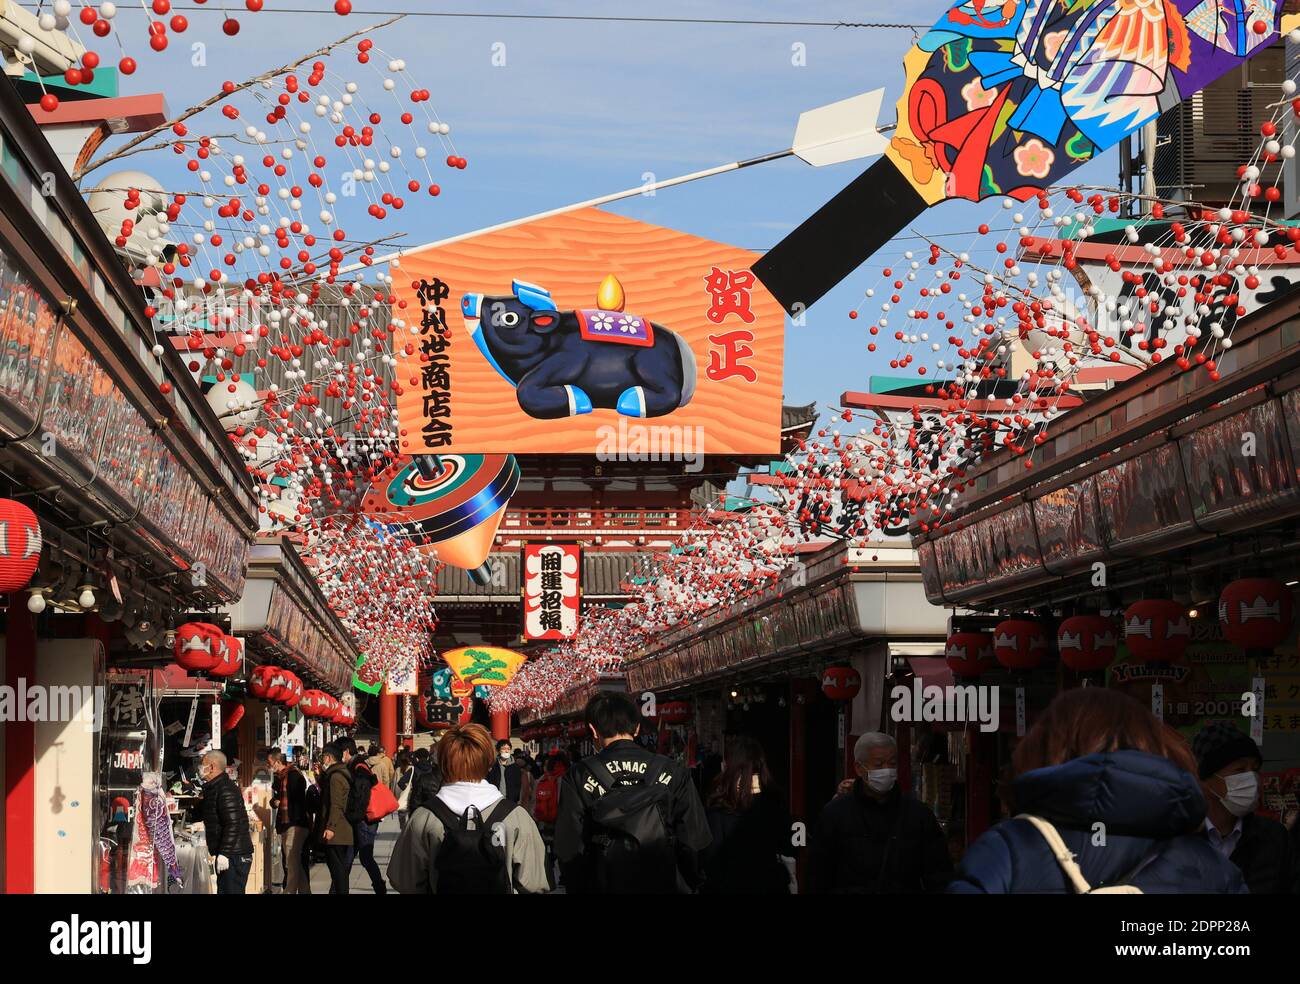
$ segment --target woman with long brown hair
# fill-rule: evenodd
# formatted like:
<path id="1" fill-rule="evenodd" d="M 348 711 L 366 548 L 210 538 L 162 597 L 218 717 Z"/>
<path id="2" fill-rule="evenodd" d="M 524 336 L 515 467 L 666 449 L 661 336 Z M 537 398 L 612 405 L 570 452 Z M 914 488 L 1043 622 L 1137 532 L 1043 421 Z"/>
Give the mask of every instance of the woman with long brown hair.
<path id="1" fill-rule="evenodd" d="M 792 821 L 782 798 L 774 789 L 762 746 L 753 737 L 739 736 L 732 739 L 727 750 L 723 770 L 714 781 L 707 803 L 707 814 L 712 840 L 701 858 L 705 876 L 701 891 L 710 894 L 784 894 L 793 890 Z"/>
<path id="2" fill-rule="evenodd" d="M 1104 688 L 1088 687 L 1064 692 L 1056 697 L 1015 750 L 1010 795 L 1016 816 L 989 829 L 968 849 L 950 893 L 1072 893 L 1101 889 L 1161 893 L 1245 893 L 1242 874 L 1199 834 L 1206 810 L 1192 755 L 1184 739 L 1133 698 Z"/>

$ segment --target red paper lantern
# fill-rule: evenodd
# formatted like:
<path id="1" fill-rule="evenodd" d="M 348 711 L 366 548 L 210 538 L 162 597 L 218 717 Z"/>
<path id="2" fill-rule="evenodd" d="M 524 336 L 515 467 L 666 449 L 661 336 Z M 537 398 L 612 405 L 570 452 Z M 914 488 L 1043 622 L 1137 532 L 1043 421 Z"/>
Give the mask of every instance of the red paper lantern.
<path id="1" fill-rule="evenodd" d="M 304 686 L 300 677 L 291 671 L 283 671 L 287 679 L 279 699 L 288 708 L 296 707 L 301 701 L 304 691 Z"/>
<path id="2" fill-rule="evenodd" d="M 993 648 L 996 659 L 1003 666 L 1012 671 L 1029 671 L 1039 666 L 1049 652 L 1049 631 L 1041 622 L 1028 619 L 1009 619 L 997 624 L 993 634 Z"/>
<path id="3" fill-rule="evenodd" d="M 992 635 L 982 632 L 967 631 L 955 633 L 948 638 L 945 650 L 945 656 L 948 665 L 955 675 L 968 678 L 977 678 L 994 665 L 993 640 Z"/>
<path id="4" fill-rule="evenodd" d="M 245 714 L 245 707 L 241 701 L 222 701 L 222 733 L 228 733 L 237 728 Z"/>
<path id="5" fill-rule="evenodd" d="M 1062 662 L 1077 673 L 1103 670 L 1116 658 L 1118 638 L 1116 627 L 1111 620 L 1098 615 L 1077 615 L 1065 619 L 1060 623 L 1057 634 L 1058 646 Z"/>
<path id="6" fill-rule="evenodd" d="M 308 718 L 328 718 L 333 712 L 330 705 L 331 698 L 322 691 L 315 689 L 309 689 L 304 691 L 299 707 Z"/>
<path id="7" fill-rule="evenodd" d="M 270 694 L 272 676 L 279 671 L 277 667 L 267 665 L 263 665 L 255 668 L 250 675 L 249 689 L 253 696 L 261 700 L 273 700 Z"/>
<path id="8" fill-rule="evenodd" d="M 220 638 L 213 637 L 213 648 L 219 657 L 218 663 L 209 672 L 210 677 L 227 678 L 235 675 L 241 667 L 243 655 L 243 645 L 241 639 L 222 633 Z"/>
<path id="9" fill-rule="evenodd" d="M 221 662 L 221 653 L 215 644 L 224 635 L 218 627 L 207 623 L 191 622 L 182 624 L 176 631 L 174 647 L 174 658 L 176 663 L 192 673 L 208 673 Z"/>
<path id="10" fill-rule="evenodd" d="M 39 523 L 33 511 L 25 505 L 12 499 L 0 499 L 0 594 L 20 591 L 29 585 L 39 565 L 42 537 Z"/>
<path id="11" fill-rule="evenodd" d="M 584 721 L 574 721 L 568 723 L 565 727 L 565 736 L 571 738 L 582 738 L 587 732 L 587 727 Z"/>
<path id="12" fill-rule="evenodd" d="M 267 699 L 277 702 L 283 703 L 291 685 L 290 682 L 293 677 L 291 672 L 281 667 L 276 667 L 268 678 Z"/>
<path id="13" fill-rule="evenodd" d="M 1243 648 L 1271 650 L 1287 640 L 1291 630 L 1293 615 L 1293 602 L 1290 589 L 1280 580 L 1260 578 L 1247 578 L 1231 582 L 1224 588 L 1219 601 L 1219 618 L 1223 633 L 1232 643 Z"/>
<path id="14" fill-rule="evenodd" d="M 339 706 L 331 717 L 331 721 L 335 724 L 344 727 L 351 727 L 355 722 L 355 712 L 348 702 L 338 701 Z"/>
<path id="15" fill-rule="evenodd" d="M 692 712 L 691 703 L 684 701 L 673 701 L 658 705 L 658 716 L 660 720 L 669 725 L 680 725 L 690 720 Z"/>
<path id="16" fill-rule="evenodd" d="M 829 699 L 837 701 L 850 701 L 859 693 L 861 686 L 861 678 L 858 672 L 850 666 L 833 666 L 828 668 L 822 673 L 821 684 L 823 692 Z"/>
<path id="17" fill-rule="evenodd" d="M 1126 645 L 1132 653 L 1142 659 L 1160 662 L 1170 662 L 1182 658 L 1191 637 L 1191 625 L 1184 606 L 1169 599 L 1144 599 L 1129 606 L 1124 615 L 1124 629 Z"/>

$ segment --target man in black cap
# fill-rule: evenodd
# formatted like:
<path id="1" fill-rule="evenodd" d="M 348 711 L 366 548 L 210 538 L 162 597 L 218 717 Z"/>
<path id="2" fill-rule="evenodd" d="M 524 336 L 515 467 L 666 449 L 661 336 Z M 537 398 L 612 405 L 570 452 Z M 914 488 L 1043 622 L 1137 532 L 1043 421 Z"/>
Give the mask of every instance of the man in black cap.
<path id="1" fill-rule="evenodd" d="M 1192 742 L 1207 808 L 1204 833 L 1211 844 L 1240 869 L 1252 894 L 1277 894 L 1292 892 L 1294 872 L 1287 830 L 1281 823 L 1254 813 L 1259 794 L 1259 771 L 1262 765 L 1262 754 L 1258 746 L 1249 736 L 1230 724 L 1217 722 L 1201 730 Z"/>

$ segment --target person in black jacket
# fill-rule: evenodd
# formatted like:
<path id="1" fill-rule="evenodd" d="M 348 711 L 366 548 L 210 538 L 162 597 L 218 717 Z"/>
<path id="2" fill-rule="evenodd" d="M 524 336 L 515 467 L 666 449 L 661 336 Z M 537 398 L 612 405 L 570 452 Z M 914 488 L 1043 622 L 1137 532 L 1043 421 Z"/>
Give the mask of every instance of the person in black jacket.
<path id="1" fill-rule="evenodd" d="M 640 712 L 631 695 L 604 691 L 593 696 L 586 705 L 585 719 L 599 751 L 571 768 L 561 781 L 554 847 L 566 892 L 577 894 L 627 892 L 658 894 L 691 892 L 699 887 L 698 853 L 709 845 L 711 836 L 700 798 L 685 767 L 636 743 L 635 739 L 640 729 Z M 636 814 L 657 827 L 655 849 L 642 851 L 635 863 L 628 861 L 623 834 L 599 820 L 608 812 L 599 803 L 611 796 L 619 798 L 620 806 L 637 807 Z M 656 855 L 654 863 L 642 860 L 647 855 Z"/>
<path id="2" fill-rule="evenodd" d="M 514 758 L 512 742 L 508 739 L 501 739 L 495 745 L 497 757 L 488 773 L 486 780 L 489 784 L 498 788 L 502 795 L 518 804 L 524 803 L 524 766 Z"/>
<path id="3" fill-rule="evenodd" d="M 252 862 L 253 848 L 245 805 L 238 785 L 226 774 L 227 760 L 221 751 L 210 751 L 202 759 L 199 768 L 199 777 L 204 782 L 203 806 L 204 831 L 209 852 L 215 859 L 219 894 L 244 894 Z"/>
<path id="4" fill-rule="evenodd" d="M 952 863 L 943 832 L 930 808 L 896 786 L 898 747 L 891 736 L 873 731 L 859 737 L 854 749 L 857 776 L 849 792 L 836 796 L 823 810 L 809 839 L 810 858 L 809 887 L 812 893 L 898 894 L 943 891 L 952 876 Z"/>
<path id="5" fill-rule="evenodd" d="M 1248 891 L 1239 870 L 1208 843 L 1203 832 L 1205 799 L 1194 773 L 1196 765 L 1186 741 L 1138 700 L 1106 687 L 1081 687 L 1059 693 L 1018 744 L 1011 759 L 1015 775 L 1009 793 L 1014 816 L 985 831 L 970 845 L 948 890 L 952 894 L 1075 894 L 1099 890 L 1138 890 L 1145 894 L 1239 894 Z"/>
<path id="6" fill-rule="evenodd" d="M 289 764 L 283 752 L 278 749 L 268 751 L 268 760 L 274 777 L 272 805 L 275 810 L 275 830 L 280 839 L 285 875 L 284 894 L 310 894 L 310 889 L 304 874 L 302 855 L 311 826 L 306 809 L 306 781 L 301 772 Z"/>
<path id="7" fill-rule="evenodd" d="M 339 741 L 344 763 L 348 768 L 355 793 L 356 807 L 356 816 L 348 818 L 353 822 L 355 851 L 354 860 L 358 860 L 371 879 L 373 892 L 377 895 L 387 894 L 387 886 L 382 873 L 374 857 L 374 848 L 379 822 L 367 820 L 365 815 L 370 803 L 370 795 L 378 780 L 365 758 L 357 754 L 355 742 L 350 737 Z"/>
<path id="8" fill-rule="evenodd" d="M 1206 807 L 1204 833 L 1213 847 L 1240 869 L 1251 894 L 1287 894 L 1293 890 L 1295 860 L 1287 830 L 1279 821 L 1255 814 L 1259 796 L 1259 771 L 1262 765 L 1262 754 L 1257 744 L 1246 734 L 1231 724 L 1217 722 L 1201 730 L 1192 741 Z"/>
<path id="9" fill-rule="evenodd" d="M 704 879 L 700 892 L 711 894 L 785 894 L 794 890 L 794 841 L 792 819 L 783 797 L 774 790 L 762 747 L 756 739 L 741 735 L 731 741 L 723 769 L 714 781 L 708 804 L 707 816 L 713 840 L 702 856 Z"/>

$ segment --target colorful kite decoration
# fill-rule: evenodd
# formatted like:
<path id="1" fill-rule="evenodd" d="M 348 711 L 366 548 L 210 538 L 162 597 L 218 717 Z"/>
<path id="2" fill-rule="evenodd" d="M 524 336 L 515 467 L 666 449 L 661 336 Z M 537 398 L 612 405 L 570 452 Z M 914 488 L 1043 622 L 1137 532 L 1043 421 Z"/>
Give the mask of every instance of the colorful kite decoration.
<path id="1" fill-rule="evenodd" d="M 760 259 L 752 269 L 789 312 L 796 313 L 815 302 L 930 206 L 947 199 L 1005 196 L 1024 201 L 1037 195 L 1083 163 L 1132 134 L 1270 44 L 1300 16 L 1283 14 L 1278 0 L 1003 0 L 966 0 L 953 6 L 904 58 L 907 85 L 898 106 L 898 126 L 883 157 Z"/>

